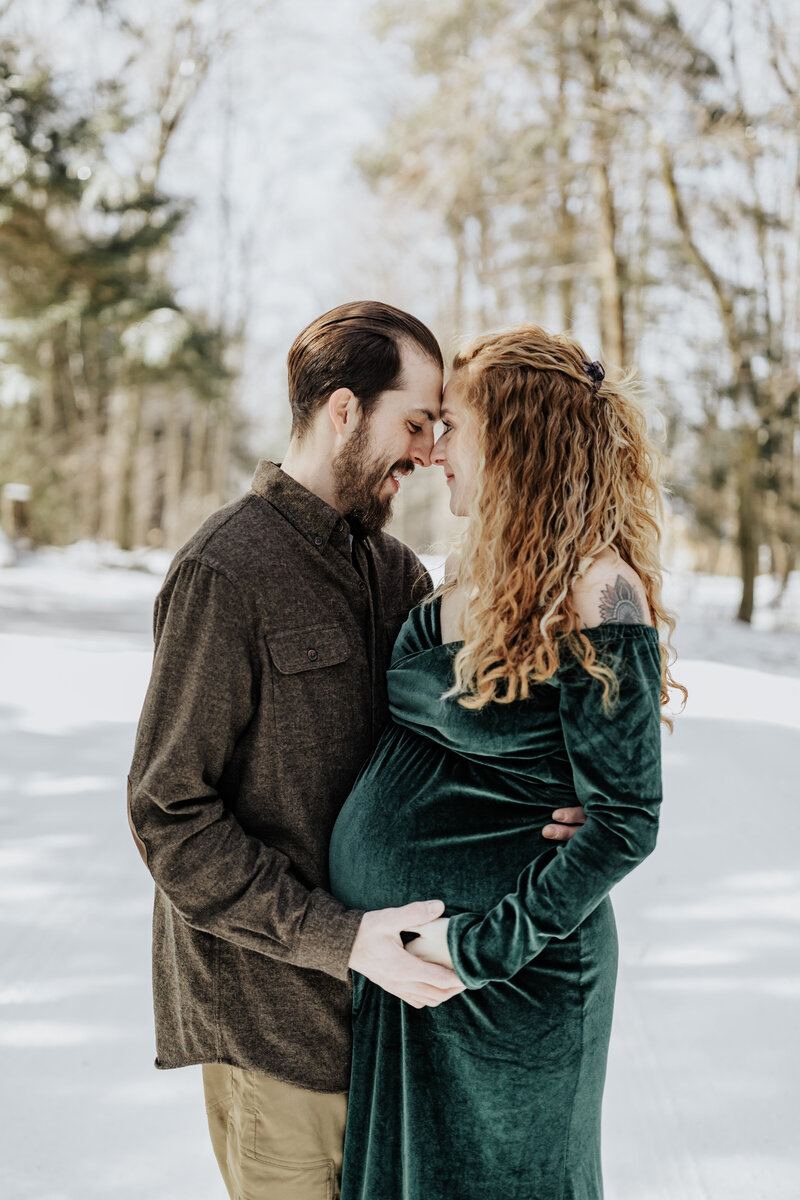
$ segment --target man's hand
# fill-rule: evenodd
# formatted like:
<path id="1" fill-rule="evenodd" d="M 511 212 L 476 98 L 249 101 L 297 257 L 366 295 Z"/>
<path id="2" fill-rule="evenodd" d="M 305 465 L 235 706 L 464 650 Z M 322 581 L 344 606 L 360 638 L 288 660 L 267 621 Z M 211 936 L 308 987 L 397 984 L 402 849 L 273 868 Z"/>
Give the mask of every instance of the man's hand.
<path id="1" fill-rule="evenodd" d="M 584 809 L 579 806 L 554 810 L 552 816 L 555 823 L 546 825 L 542 831 L 543 836 L 558 841 L 567 841 L 575 835 L 585 823 L 586 819 Z"/>
<path id="2" fill-rule="evenodd" d="M 435 900 L 365 913 L 353 946 L 348 965 L 388 992 L 399 997 L 416 1008 L 434 1007 L 464 990 L 465 986 L 452 969 L 429 961 L 407 951 L 400 936 L 401 931 L 421 931 L 440 917 L 444 909 L 443 901 Z"/>

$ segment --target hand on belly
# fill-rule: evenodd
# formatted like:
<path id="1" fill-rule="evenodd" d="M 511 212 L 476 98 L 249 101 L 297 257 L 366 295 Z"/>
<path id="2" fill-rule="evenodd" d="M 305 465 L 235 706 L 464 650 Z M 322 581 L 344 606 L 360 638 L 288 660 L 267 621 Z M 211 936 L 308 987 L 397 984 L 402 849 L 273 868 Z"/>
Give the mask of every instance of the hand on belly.
<path id="1" fill-rule="evenodd" d="M 405 948 L 407 952 L 425 960 L 445 966 L 452 969 L 453 965 L 447 942 L 447 931 L 449 923 L 449 918 L 440 918 L 427 923 L 414 931 L 420 935 L 406 944 Z"/>

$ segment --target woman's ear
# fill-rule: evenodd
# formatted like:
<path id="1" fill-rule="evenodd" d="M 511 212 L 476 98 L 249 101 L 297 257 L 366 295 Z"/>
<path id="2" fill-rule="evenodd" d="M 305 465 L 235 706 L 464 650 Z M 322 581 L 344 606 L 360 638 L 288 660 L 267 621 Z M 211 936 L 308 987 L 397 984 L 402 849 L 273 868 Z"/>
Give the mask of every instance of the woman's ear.
<path id="1" fill-rule="evenodd" d="M 350 389 L 342 387 L 331 393 L 328 402 L 328 413 L 335 432 L 338 436 L 342 437 L 352 430 L 357 420 L 357 415 L 360 409 L 359 401 Z"/>

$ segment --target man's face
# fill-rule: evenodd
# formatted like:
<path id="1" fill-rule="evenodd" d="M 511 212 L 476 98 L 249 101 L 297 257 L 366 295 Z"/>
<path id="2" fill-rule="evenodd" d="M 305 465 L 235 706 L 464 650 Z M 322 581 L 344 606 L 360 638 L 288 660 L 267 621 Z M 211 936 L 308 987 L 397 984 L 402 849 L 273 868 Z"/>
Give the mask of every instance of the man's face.
<path id="1" fill-rule="evenodd" d="M 338 499 L 337 506 L 344 516 L 355 516 L 369 533 L 377 533 L 391 517 L 392 501 L 399 490 L 401 477 L 410 474 L 416 466 L 429 466 L 434 440 L 434 426 L 439 417 L 443 379 L 439 366 L 404 344 L 401 350 L 402 375 L 400 388 L 382 394 L 344 443 L 333 464 L 334 483 Z"/>

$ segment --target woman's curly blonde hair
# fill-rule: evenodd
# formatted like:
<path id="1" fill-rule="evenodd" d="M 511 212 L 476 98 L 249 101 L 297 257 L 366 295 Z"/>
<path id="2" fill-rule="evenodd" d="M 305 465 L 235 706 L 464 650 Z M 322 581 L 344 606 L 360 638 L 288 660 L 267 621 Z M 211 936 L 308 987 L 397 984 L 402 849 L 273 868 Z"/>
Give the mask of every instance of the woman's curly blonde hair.
<path id="1" fill-rule="evenodd" d="M 599 660 L 592 642 L 583 634 L 570 591 L 590 562 L 611 547 L 639 574 L 656 627 L 666 630 L 666 645 L 661 642 L 662 705 L 669 701 L 668 687 L 677 687 L 669 669 L 674 620 L 661 604 L 659 456 L 649 440 L 633 371 L 593 383 L 582 347 L 567 335 L 551 335 L 536 325 L 528 324 L 477 337 L 455 355 L 452 372 L 464 374 L 462 397 L 476 419 L 481 460 L 471 520 L 459 548 L 457 574 L 437 594 L 459 585 L 467 598 L 463 620 L 464 642 L 454 659 L 455 683 L 448 696 L 457 696 L 462 706 L 478 710 L 491 701 L 507 703 L 528 697 L 530 684 L 544 682 L 558 670 L 562 645 L 573 654 L 588 673 L 602 681 L 606 708 L 613 704 L 618 686 L 613 671 Z"/>

